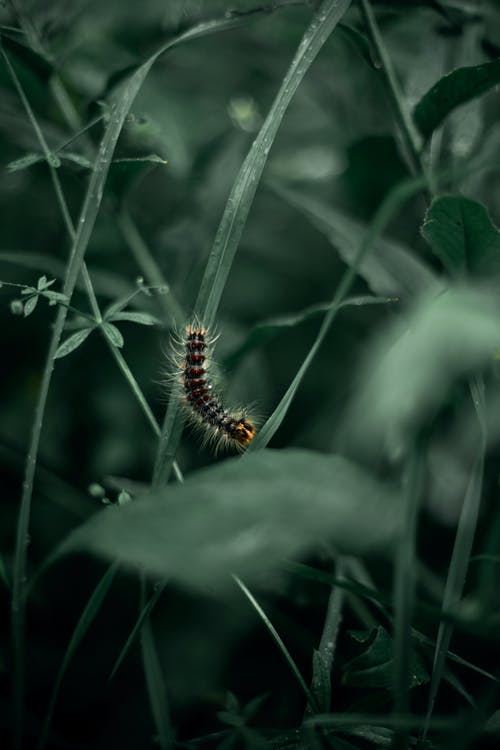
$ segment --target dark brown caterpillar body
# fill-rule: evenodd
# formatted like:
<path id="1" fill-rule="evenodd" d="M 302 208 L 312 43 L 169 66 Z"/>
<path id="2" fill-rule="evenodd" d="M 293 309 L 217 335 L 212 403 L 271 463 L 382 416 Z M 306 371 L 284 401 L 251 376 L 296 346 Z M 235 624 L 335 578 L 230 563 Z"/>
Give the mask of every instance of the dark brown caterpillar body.
<path id="1" fill-rule="evenodd" d="M 208 442 L 214 442 L 217 447 L 233 447 L 239 450 L 244 450 L 255 436 L 256 430 L 254 423 L 243 411 L 234 415 L 224 406 L 219 396 L 215 393 L 210 377 L 211 348 L 214 341 L 209 337 L 207 329 L 195 324 L 187 326 L 183 342 L 182 381 L 186 405 L 193 420 L 208 430 L 206 438 Z"/>

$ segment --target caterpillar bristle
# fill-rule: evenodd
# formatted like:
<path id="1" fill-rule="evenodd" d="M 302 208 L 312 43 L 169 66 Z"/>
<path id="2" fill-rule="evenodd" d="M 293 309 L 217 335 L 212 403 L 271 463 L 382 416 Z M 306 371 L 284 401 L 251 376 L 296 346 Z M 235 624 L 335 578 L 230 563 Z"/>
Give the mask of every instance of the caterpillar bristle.
<path id="1" fill-rule="evenodd" d="M 224 403 L 219 394 L 219 389 L 215 386 L 216 374 L 213 364 L 213 347 L 219 335 L 214 335 L 199 321 L 194 321 L 185 327 L 183 335 L 173 338 L 174 354 L 173 358 L 179 371 L 185 409 L 191 422 L 197 426 L 203 434 L 203 445 L 210 445 L 217 452 L 228 449 L 243 452 L 254 438 L 256 433 L 255 423 L 245 410 L 232 411 Z"/>

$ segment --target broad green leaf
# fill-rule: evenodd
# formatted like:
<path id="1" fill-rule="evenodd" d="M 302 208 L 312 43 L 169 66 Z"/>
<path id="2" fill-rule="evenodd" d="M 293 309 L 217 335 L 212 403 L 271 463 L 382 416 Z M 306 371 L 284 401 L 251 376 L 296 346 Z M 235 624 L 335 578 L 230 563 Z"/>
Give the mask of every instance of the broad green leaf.
<path id="1" fill-rule="evenodd" d="M 161 325 L 161 321 L 156 317 L 148 313 L 140 312 L 128 312 L 118 312 L 107 319 L 111 321 L 127 321 L 149 326 L 157 325 Z"/>
<path id="2" fill-rule="evenodd" d="M 401 516 L 398 497 L 391 487 L 380 483 L 360 468 L 339 456 L 328 456 L 301 450 L 278 451 L 263 451 L 246 457 L 245 461 L 227 460 L 213 467 L 193 473 L 182 485 L 170 486 L 126 505 L 103 510 L 74 532 L 63 546 L 62 551 L 84 548 L 104 556 L 115 557 L 130 565 L 138 565 L 151 574 L 172 577 L 188 585 L 213 588 L 227 583 L 232 572 L 242 576 L 248 582 L 282 568 L 283 558 L 297 556 L 313 549 L 323 540 L 342 552 L 359 553 L 388 549 L 398 534 Z"/>
<path id="3" fill-rule="evenodd" d="M 55 354 L 54 359 L 61 358 L 71 353 L 83 343 L 94 329 L 92 328 L 84 328 L 74 333 L 60 345 Z"/>
<path id="4" fill-rule="evenodd" d="M 482 289 L 453 287 L 436 297 L 425 297 L 406 315 L 388 325 L 377 337 L 360 366 L 361 375 L 357 396 L 347 415 L 345 423 L 348 434 L 354 437 L 358 445 L 373 451 L 386 451 L 393 457 L 401 455 L 411 443 L 415 434 L 439 405 L 457 380 L 488 364 L 499 341 L 499 307 L 497 295 Z"/>
<path id="5" fill-rule="evenodd" d="M 112 324 L 108 322 L 104 322 L 102 325 L 102 329 L 106 337 L 111 344 L 119 348 L 122 348 L 124 344 L 124 340 L 122 335 L 118 328 Z"/>
<path id="6" fill-rule="evenodd" d="M 443 196 L 434 200 L 428 210 L 421 230 L 423 235 L 436 255 L 451 274 L 460 276 L 469 273 L 487 277 L 500 272 L 500 232 L 494 225 L 484 205 L 463 196 Z"/>
<path id="7" fill-rule="evenodd" d="M 342 682 L 347 685 L 370 688 L 389 688 L 393 685 L 395 668 L 394 661 L 394 651 L 393 640 L 384 628 L 380 626 L 369 633 L 360 635 L 352 634 L 355 639 L 364 645 L 364 651 L 345 665 L 343 673 Z M 429 681 L 429 675 L 421 658 L 414 651 L 411 656 L 411 673 L 410 686 L 413 687 Z"/>
<path id="8" fill-rule="evenodd" d="M 495 87 L 500 81 L 500 59 L 479 65 L 458 68 L 442 78 L 425 94 L 416 106 L 413 115 L 414 122 L 423 137 L 426 141 L 435 129 L 443 122 L 447 115 L 459 106 L 485 93 Z"/>

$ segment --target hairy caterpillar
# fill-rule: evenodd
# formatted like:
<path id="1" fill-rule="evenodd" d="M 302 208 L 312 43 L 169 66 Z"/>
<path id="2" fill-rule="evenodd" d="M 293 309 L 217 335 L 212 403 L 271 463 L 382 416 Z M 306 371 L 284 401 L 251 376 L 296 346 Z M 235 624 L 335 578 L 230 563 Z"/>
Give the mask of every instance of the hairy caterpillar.
<path id="1" fill-rule="evenodd" d="M 222 448 L 232 448 L 241 452 L 247 447 L 257 433 L 255 425 L 245 409 L 231 411 L 223 402 L 212 381 L 213 375 L 213 362 L 212 358 L 213 348 L 217 337 L 210 335 L 207 329 L 196 321 L 186 327 L 182 336 L 177 342 L 177 363 L 181 371 L 180 381 L 182 386 L 184 406 L 190 420 L 204 432 L 204 443 L 212 443 L 216 451 Z"/>

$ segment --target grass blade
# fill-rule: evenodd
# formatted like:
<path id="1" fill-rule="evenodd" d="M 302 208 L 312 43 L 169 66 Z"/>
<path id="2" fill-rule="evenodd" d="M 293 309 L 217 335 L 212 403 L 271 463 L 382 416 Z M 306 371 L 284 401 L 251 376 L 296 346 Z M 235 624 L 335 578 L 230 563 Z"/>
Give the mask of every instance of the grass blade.
<path id="1" fill-rule="evenodd" d="M 109 682 L 113 679 L 116 673 L 123 662 L 136 638 L 139 634 L 144 623 L 151 613 L 159 599 L 164 589 L 166 584 L 162 584 L 157 587 L 155 591 L 148 601 L 141 610 L 139 616 L 126 641 L 114 665 L 109 677 Z"/>
<path id="2" fill-rule="evenodd" d="M 118 564 L 113 562 L 99 582 L 88 601 L 80 617 L 65 652 L 64 657 L 55 681 L 44 722 L 36 750 L 41 750 L 45 747 L 57 699 L 62 682 L 70 661 L 94 620 L 102 604 L 104 599 L 112 584 L 118 570 Z"/>
<path id="3" fill-rule="evenodd" d="M 473 466 L 460 516 L 443 598 L 442 611 L 449 612 L 459 603 L 461 596 L 470 560 L 472 547 L 476 529 L 482 492 L 484 461 L 486 444 L 485 413 L 484 385 L 477 380 L 471 383 L 471 390 L 481 432 L 479 451 Z M 427 734 L 441 680 L 443 676 L 449 646 L 453 632 L 453 623 L 449 621 L 442 621 L 439 626 L 436 643 L 426 719 L 423 734 L 424 740 Z"/>
<path id="4" fill-rule="evenodd" d="M 140 640 L 145 676 L 152 713 L 158 734 L 158 740 L 162 750 L 170 750 L 175 742 L 172 731 L 165 684 L 158 657 L 150 619 L 146 616 L 142 624 Z M 142 584 L 142 595 L 143 601 L 145 596 L 145 583 L 143 579 Z"/>
<path id="5" fill-rule="evenodd" d="M 284 115 L 297 89 L 314 59 L 350 5 L 351 0 L 324 0 L 306 30 L 268 114 L 244 161 L 230 193 L 207 263 L 195 307 L 195 313 L 207 327 L 214 323 L 220 301 L 268 155 Z M 179 408 L 180 388 L 173 389 L 165 418 L 153 476 L 153 485 L 157 487 L 168 481 L 174 456 L 182 430 L 182 419 Z"/>
<path id="6" fill-rule="evenodd" d="M 416 529 L 423 482 L 423 459 L 421 447 L 416 445 L 408 459 L 406 503 L 403 530 L 398 546 L 395 570 L 394 593 L 394 658 L 395 668 L 394 691 L 394 712 L 396 716 L 408 714 L 410 709 L 409 696 L 411 681 L 412 647 L 412 632 L 411 623 L 415 594 Z M 403 748 L 408 747 L 408 734 L 402 730 L 395 739 L 394 747 Z"/>
<path id="7" fill-rule="evenodd" d="M 313 713 L 318 713 L 318 707 L 316 699 L 307 685 L 290 653 L 265 612 L 245 585 L 237 576 L 233 575 L 233 579 L 250 602 L 269 631 L 271 635 L 285 659 L 302 690 Z"/>
<path id="8" fill-rule="evenodd" d="M 14 748 L 21 747 L 21 737 L 24 685 L 24 644 L 26 589 L 26 570 L 29 523 L 36 465 L 46 405 L 52 377 L 54 357 L 59 346 L 67 315 L 67 307 L 59 306 L 49 345 L 39 391 L 28 451 L 17 527 L 13 571 L 13 588 L 11 614 L 13 649 L 13 724 Z M 234 19 L 220 19 L 199 24 L 164 44 L 127 78 L 113 102 L 109 120 L 98 150 L 81 211 L 66 270 L 63 292 L 70 301 L 80 272 L 101 204 L 104 188 L 117 141 L 128 113 L 140 89 L 152 66 L 159 56 L 179 43 L 238 25 L 241 21 Z M 4 56 L 7 66 L 11 69 L 8 59 Z"/>

